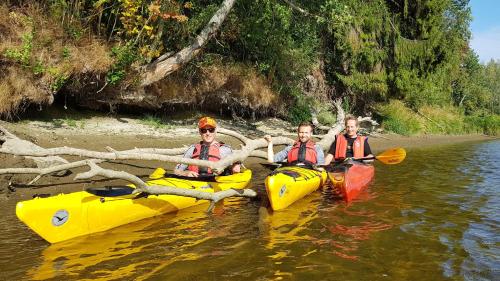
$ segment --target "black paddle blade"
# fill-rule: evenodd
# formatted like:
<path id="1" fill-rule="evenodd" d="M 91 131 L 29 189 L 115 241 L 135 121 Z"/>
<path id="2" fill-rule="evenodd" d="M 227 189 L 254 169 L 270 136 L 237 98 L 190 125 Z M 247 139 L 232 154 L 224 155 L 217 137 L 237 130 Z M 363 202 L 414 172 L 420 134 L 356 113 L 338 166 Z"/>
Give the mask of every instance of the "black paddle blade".
<path id="1" fill-rule="evenodd" d="M 276 163 L 259 163 L 263 166 L 272 171 L 282 166 L 282 164 Z"/>

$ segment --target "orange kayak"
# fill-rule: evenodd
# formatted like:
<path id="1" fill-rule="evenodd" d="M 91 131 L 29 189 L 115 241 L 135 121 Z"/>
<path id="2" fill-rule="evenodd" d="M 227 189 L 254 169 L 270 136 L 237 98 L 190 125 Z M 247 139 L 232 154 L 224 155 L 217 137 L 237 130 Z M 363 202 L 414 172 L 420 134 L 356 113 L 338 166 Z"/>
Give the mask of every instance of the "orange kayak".
<path id="1" fill-rule="evenodd" d="M 349 202 L 358 196 L 361 191 L 367 187 L 372 180 L 374 176 L 375 170 L 374 166 L 357 162 L 351 164 L 341 164 L 333 167 L 331 171 L 328 172 L 328 176 L 333 185 L 342 195 L 345 200 Z"/>

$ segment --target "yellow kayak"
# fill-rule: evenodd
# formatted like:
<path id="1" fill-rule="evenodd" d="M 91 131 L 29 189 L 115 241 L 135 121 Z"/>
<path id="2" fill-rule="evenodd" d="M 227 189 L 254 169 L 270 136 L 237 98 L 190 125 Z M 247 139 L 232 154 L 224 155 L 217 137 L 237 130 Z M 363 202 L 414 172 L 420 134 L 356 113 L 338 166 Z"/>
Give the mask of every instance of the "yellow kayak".
<path id="1" fill-rule="evenodd" d="M 134 186 L 120 186 L 116 187 L 93 188 L 83 191 L 43 198 L 38 197 L 31 200 L 18 202 L 16 208 L 16 216 L 35 232 L 50 243 L 54 243 L 80 236 L 103 231 L 119 226 L 147 218 L 175 211 L 207 202 L 193 198 L 173 195 L 155 195 L 131 194 Z M 148 185 L 159 185 L 198 190 L 212 193 L 232 188 L 243 189 L 248 185 L 252 175 L 251 170 L 248 169 L 241 173 L 227 176 L 218 176 L 208 180 L 197 180 L 180 177 L 157 178 L 147 182 Z M 150 177 L 154 178 L 158 174 L 156 170 Z"/>
<path id="2" fill-rule="evenodd" d="M 273 210 L 281 210 L 286 208 L 293 203 L 321 187 L 325 182 L 327 178 L 327 173 L 324 171 L 320 171 L 309 169 L 304 167 L 290 166 L 278 168 L 270 175 L 265 179 L 266 191 Z"/>

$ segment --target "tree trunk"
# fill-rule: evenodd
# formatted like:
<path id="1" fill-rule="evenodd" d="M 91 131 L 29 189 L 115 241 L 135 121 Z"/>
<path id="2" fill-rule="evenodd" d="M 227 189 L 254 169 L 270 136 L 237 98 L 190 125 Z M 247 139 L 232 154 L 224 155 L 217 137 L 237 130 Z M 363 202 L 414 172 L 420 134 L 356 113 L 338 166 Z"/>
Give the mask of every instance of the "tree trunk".
<path id="1" fill-rule="evenodd" d="M 225 0 L 219 9 L 210 20 L 206 26 L 196 38 L 192 44 L 172 56 L 158 60 L 144 67 L 142 74 L 142 79 L 141 86 L 144 87 L 148 86 L 155 82 L 159 81 L 175 71 L 188 62 L 198 54 L 206 44 L 211 37 L 216 33 L 231 10 L 236 0 Z"/>

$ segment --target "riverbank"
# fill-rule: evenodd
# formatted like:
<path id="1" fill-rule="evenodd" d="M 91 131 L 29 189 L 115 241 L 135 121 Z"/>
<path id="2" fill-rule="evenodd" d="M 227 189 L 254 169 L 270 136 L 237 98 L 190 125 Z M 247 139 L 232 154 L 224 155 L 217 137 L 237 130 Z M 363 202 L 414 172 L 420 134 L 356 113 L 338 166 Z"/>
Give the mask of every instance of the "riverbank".
<path id="1" fill-rule="evenodd" d="M 165 148 L 179 147 L 198 138 L 198 133 L 196 127 L 197 117 L 193 117 L 166 122 L 153 118 L 138 119 L 127 117 L 102 117 L 81 118 L 79 119 L 54 119 L 50 121 L 24 121 L 13 123 L 0 121 L 0 125 L 22 138 L 32 139 L 42 147 L 69 146 L 101 150 L 106 146 L 129 148 L 134 147 L 148 147 L 148 145 Z M 430 135 L 406 136 L 390 134 L 378 134 L 369 136 L 372 149 L 378 151 L 396 146 L 410 148 L 414 148 L 456 143 L 494 139 L 499 138 L 480 134 L 468 135 Z M 253 122 L 242 120 L 230 120 L 218 119 L 219 125 L 224 128 L 236 131 L 252 138 L 262 137 L 266 134 L 287 136 L 293 138 L 295 134 L 295 126 L 285 121 L 273 118 Z M 239 144 L 236 140 L 227 139 L 231 143 Z"/>
<path id="2" fill-rule="evenodd" d="M 102 151 L 108 146 L 119 151 L 136 147 L 146 147 L 169 148 L 180 147 L 197 141 L 196 118 L 192 118 L 165 123 L 152 119 L 137 119 L 125 117 L 93 117 L 78 120 L 66 119 L 57 119 L 50 121 L 25 121 L 14 123 L 0 121 L 0 125 L 19 137 L 30 141 L 42 147 L 54 147 L 65 146 Z M 0 176 L 0 198 L 18 200 L 30 198 L 34 194 L 67 192 L 84 189 L 89 185 L 110 185 L 116 182 L 109 180 L 97 180 L 74 183 L 73 178 L 76 173 L 87 170 L 85 168 L 74 169 L 72 175 L 63 177 L 45 176 L 31 186 L 25 186 L 36 176 L 32 175 L 6 175 Z M 370 143 L 373 151 L 377 153 L 391 147 L 402 147 L 409 149 L 457 143 L 491 140 L 496 138 L 480 135 L 462 135 L 458 136 L 442 135 L 429 135 L 408 137 L 392 134 L 379 134 L 370 137 Z M 219 120 L 220 127 L 237 131 L 252 138 L 262 137 L 266 134 L 279 135 L 294 137 L 294 126 L 284 121 L 277 119 L 268 119 L 255 122 L 247 122 L 243 120 Z M 145 178 L 156 167 L 161 166 L 169 169 L 173 168 L 173 164 L 167 164 L 156 161 L 128 161 L 123 163 L 109 162 L 102 166 L 113 169 L 122 169 Z M 35 167 L 33 161 L 7 155 L 0 154 L 0 168 L 17 167 Z M 239 141 L 231 137 L 220 136 L 221 140 L 235 147 L 239 146 Z M 263 160 L 250 157 L 246 163 L 250 168 Z M 74 157 L 64 157 L 70 161 L 78 159 Z"/>

